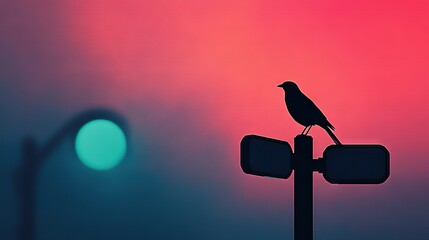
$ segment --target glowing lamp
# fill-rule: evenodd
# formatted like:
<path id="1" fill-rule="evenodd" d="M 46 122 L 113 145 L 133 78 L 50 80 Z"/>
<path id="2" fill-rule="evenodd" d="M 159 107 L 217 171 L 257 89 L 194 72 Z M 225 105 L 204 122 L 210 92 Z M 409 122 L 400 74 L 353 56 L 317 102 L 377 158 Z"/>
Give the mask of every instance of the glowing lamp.
<path id="1" fill-rule="evenodd" d="M 111 121 L 103 119 L 97 119 L 89 122 L 82 126 L 80 130 L 78 131 L 75 142 L 75 148 L 79 159 L 88 167 L 97 170 L 107 170 L 115 167 L 121 162 L 125 155 L 127 146 L 125 134 L 120 127 Z"/>

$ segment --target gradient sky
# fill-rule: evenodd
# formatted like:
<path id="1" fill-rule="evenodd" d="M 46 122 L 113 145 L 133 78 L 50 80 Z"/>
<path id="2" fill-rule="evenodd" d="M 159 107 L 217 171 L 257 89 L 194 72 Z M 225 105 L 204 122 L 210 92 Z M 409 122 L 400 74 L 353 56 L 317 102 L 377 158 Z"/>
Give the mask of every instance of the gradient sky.
<path id="1" fill-rule="evenodd" d="M 17 220 L 13 181 L 14 171 L 20 160 L 20 143 L 25 136 L 33 135 L 41 145 L 66 121 L 82 111 L 96 107 L 106 107 L 119 112 L 128 120 L 131 131 L 131 155 L 120 165 L 111 171 L 95 172 L 80 164 L 73 152 L 71 138 L 64 142 L 44 167 L 38 183 L 37 239 L 293 239 L 293 176 L 287 180 L 261 178 L 244 174 L 239 167 L 239 142 L 244 135 L 253 133 L 291 142 L 303 130 L 289 115 L 285 108 L 282 91 L 275 86 L 287 79 L 295 81 L 306 94 L 315 101 L 335 127 L 337 136 L 345 143 L 381 143 L 391 152 L 391 176 L 385 184 L 370 186 L 330 185 L 319 174 L 314 175 L 314 239 L 429 239 L 429 164 L 427 159 L 429 126 L 426 122 L 429 116 L 429 1 L 240 1 L 102 0 L 96 1 L 2 0 L 0 7 L 0 239 L 14 239 Z M 332 141 L 323 130 L 312 128 L 316 159 Z"/>

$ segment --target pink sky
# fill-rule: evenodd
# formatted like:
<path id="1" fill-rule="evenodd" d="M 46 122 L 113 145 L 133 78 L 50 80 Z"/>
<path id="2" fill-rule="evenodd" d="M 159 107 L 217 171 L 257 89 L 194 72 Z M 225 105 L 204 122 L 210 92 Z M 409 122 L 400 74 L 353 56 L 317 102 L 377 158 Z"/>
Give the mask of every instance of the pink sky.
<path id="1" fill-rule="evenodd" d="M 392 156 L 392 173 L 397 174 L 425 174 L 429 168 L 427 162 L 415 159 L 427 152 L 424 136 L 429 133 L 429 128 L 425 121 L 429 114 L 427 90 L 429 86 L 428 62 L 429 54 L 429 36 L 428 3 L 424 1 L 355 1 L 312 1 L 289 3 L 281 1 L 194 1 L 183 3 L 172 1 L 147 2 L 137 1 L 97 1 L 89 3 L 85 1 L 75 1 L 64 7 L 65 31 L 79 51 L 83 52 L 105 78 L 88 84 L 103 85 L 103 96 L 110 95 L 110 101 L 122 103 L 144 101 L 150 101 L 173 109 L 185 104 L 195 107 L 196 131 L 205 128 L 223 137 L 231 155 L 238 161 L 238 143 L 243 134 L 254 133 L 291 141 L 302 128 L 292 120 L 285 109 L 282 92 L 274 86 L 288 79 L 297 82 L 303 91 L 314 100 L 337 129 L 337 134 L 344 143 L 382 143 L 390 149 Z M 315 129 L 311 131 L 315 139 L 315 157 L 320 156 L 324 148 L 332 142 L 322 130 Z M 237 163 L 228 161 L 225 166 L 237 168 Z M 238 177 L 239 181 L 248 181 L 242 177 Z"/>

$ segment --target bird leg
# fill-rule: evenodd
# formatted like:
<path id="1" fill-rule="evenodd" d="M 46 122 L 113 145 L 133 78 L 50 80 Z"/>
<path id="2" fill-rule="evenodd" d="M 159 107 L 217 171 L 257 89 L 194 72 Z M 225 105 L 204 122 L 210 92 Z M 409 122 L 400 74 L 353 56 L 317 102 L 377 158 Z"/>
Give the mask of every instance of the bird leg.
<path id="1" fill-rule="evenodd" d="M 304 130 L 302 131 L 301 135 L 307 135 L 305 134 L 304 133 L 309 126 L 305 126 Z"/>
<path id="2" fill-rule="evenodd" d="M 307 135 L 309 132 L 312 126 L 313 125 L 310 125 L 307 130 L 305 134 L 303 135 Z"/>

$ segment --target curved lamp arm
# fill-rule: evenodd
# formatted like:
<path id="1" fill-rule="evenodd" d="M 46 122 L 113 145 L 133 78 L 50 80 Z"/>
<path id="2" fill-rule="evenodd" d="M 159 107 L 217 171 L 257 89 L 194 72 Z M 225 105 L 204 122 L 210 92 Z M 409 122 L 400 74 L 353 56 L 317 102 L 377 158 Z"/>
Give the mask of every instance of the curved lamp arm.
<path id="1" fill-rule="evenodd" d="M 72 134 L 75 139 L 80 128 L 88 122 L 98 119 L 103 119 L 111 121 L 118 125 L 123 131 L 126 137 L 128 134 L 128 128 L 125 119 L 120 114 L 108 109 L 103 109 L 93 109 L 82 113 L 73 118 L 59 129 L 47 142 L 44 146 L 38 147 L 34 138 L 28 137 L 23 141 L 22 148 L 22 163 L 17 167 L 16 178 L 16 184 L 18 203 L 20 209 L 19 213 L 21 217 L 17 230 L 17 240 L 30 240 L 34 239 L 35 219 L 35 205 L 36 193 L 35 189 L 40 168 L 49 156 L 61 142 L 64 139 Z"/>
<path id="2" fill-rule="evenodd" d="M 82 113 L 78 115 L 72 119 L 67 123 L 48 140 L 48 142 L 37 151 L 37 160 L 42 161 L 48 157 L 63 139 L 67 137 L 69 134 L 73 134 L 75 138 L 80 128 L 85 124 L 93 120 L 99 119 L 103 119 L 111 121 L 116 123 L 124 132 L 127 137 L 128 133 L 128 128 L 125 119 L 119 114 L 111 110 L 105 109 L 93 109 Z"/>

